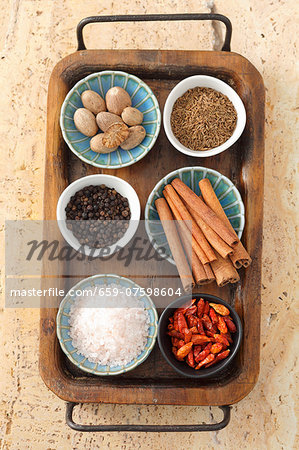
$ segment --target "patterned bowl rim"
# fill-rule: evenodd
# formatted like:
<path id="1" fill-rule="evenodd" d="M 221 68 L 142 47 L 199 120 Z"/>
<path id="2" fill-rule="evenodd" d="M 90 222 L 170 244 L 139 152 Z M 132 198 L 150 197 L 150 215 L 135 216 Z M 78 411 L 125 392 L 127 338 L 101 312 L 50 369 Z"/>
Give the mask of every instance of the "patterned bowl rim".
<path id="1" fill-rule="evenodd" d="M 156 141 L 160 131 L 161 125 L 161 113 L 158 101 L 155 95 L 149 86 L 135 75 L 125 72 L 121 71 L 117 71 L 105 70 L 106 71 L 97 72 L 93 73 L 78 81 L 67 94 L 62 105 L 60 115 L 60 126 L 64 140 L 72 152 L 80 159 L 84 162 L 95 167 L 102 168 L 111 169 L 115 169 L 129 166 L 137 162 L 143 158 L 152 148 Z M 116 164 L 118 165 L 106 164 L 108 165 L 96 163 L 88 160 L 78 152 L 74 149 L 66 134 L 63 123 L 65 114 L 65 110 L 68 104 L 70 98 L 77 88 L 81 86 L 84 82 L 88 82 L 92 78 L 103 75 L 109 75 L 113 76 L 118 75 L 129 77 L 138 83 L 142 87 L 147 90 L 149 94 L 152 98 L 157 112 L 157 125 L 156 130 L 152 138 L 150 143 L 147 148 L 142 154 L 126 163 Z"/>
<path id="2" fill-rule="evenodd" d="M 71 362 L 81 370 L 92 374 L 101 376 L 118 375 L 125 373 L 132 370 L 145 361 L 151 352 L 155 344 L 158 330 L 158 316 L 156 308 L 150 297 L 146 294 L 135 298 L 141 298 L 146 297 L 150 305 L 150 309 L 153 311 L 154 317 L 154 332 L 152 336 L 150 336 L 151 342 L 144 354 L 140 359 L 138 355 L 135 361 L 126 368 L 124 367 L 118 371 L 110 372 L 110 366 L 104 366 L 106 371 L 99 371 L 95 369 L 91 369 L 83 366 L 75 360 L 65 346 L 61 333 L 60 326 L 61 328 L 61 318 L 66 303 L 71 296 L 69 291 L 79 289 L 81 285 L 87 282 L 103 278 L 115 278 L 117 284 L 117 280 L 123 280 L 132 284 L 137 288 L 141 288 L 138 284 L 128 278 L 113 274 L 97 274 L 79 281 L 70 289 L 61 302 L 56 317 L 56 333 L 62 350 Z M 99 364 L 95 363 L 95 368 Z"/>
<path id="3" fill-rule="evenodd" d="M 236 187 L 230 179 L 219 172 L 213 169 L 208 168 L 200 166 L 193 166 L 177 169 L 169 173 L 160 180 L 154 187 L 149 195 L 146 203 L 144 215 L 145 217 L 145 226 L 146 232 L 151 243 L 157 252 L 159 248 L 151 232 L 149 225 L 150 220 L 149 217 L 149 211 L 151 207 L 152 202 L 156 192 L 158 190 L 162 183 L 167 184 L 167 179 L 175 175 L 179 175 L 181 173 L 199 171 L 203 171 L 205 177 L 207 173 L 211 173 L 219 178 L 218 185 L 222 179 L 231 186 L 226 193 L 228 193 L 232 190 L 234 191 L 237 200 L 240 206 L 240 211 L 239 215 L 240 219 L 240 228 L 237 234 L 240 240 L 245 226 L 245 208 L 242 199 L 241 195 Z M 169 256 L 164 258 L 172 264 L 175 265 L 174 260 Z"/>

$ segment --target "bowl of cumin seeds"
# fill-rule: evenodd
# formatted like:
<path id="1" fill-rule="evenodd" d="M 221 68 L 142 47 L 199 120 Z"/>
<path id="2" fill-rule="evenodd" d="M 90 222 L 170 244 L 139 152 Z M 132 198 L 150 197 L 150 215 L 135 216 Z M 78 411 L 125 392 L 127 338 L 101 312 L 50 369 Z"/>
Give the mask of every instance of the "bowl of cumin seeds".
<path id="1" fill-rule="evenodd" d="M 228 84 L 214 77 L 201 75 L 196 75 L 187 78 L 178 83 L 169 94 L 164 107 L 163 120 L 165 132 L 172 145 L 181 152 L 190 156 L 201 157 L 207 157 L 216 155 L 231 147 L 240 138 L 246 123 L 246 110 L 240 97 Z"/>

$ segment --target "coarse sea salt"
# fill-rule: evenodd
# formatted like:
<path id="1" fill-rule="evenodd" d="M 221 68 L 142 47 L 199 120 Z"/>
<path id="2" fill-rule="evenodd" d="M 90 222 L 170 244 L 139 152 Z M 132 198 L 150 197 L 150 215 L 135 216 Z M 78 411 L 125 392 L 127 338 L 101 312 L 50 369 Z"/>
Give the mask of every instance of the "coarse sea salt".
<path id="1" fill-rule="evenodd" d="M 76 298 L 75 303 L 71 306 L 69 320 L 72 343 L 79 353 L 86 357 L 89 361 L 110 366 L 122 366 L 127 364 L 136 358 L 144 349 L 146 345 L 150 320 L 149 315 L 141 300 L 133 296 L 129 296 L 124 292 L 115 284 L 110 284 L 109 287 L 114 293 L 117 292 L 117 296 L 100 295 L 95 287 L 93 292 L 89 291 L 87 296 L 84 292 Z M 100 286 L 105 290 L 106 286 Z"/>

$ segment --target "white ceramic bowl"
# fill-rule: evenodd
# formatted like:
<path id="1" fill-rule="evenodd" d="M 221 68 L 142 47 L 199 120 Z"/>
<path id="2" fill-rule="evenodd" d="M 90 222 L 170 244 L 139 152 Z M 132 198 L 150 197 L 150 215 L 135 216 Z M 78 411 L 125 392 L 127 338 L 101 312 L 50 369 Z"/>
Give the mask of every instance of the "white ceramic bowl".
<path id="1" fill-rule="evenodd" d="M 240 137 L 244 129 L 246 122 L 246 113 L 244 105 L 238 94 L 226 83 L 214 77 L 202 75 L 196 75 L 187 78 L 178 83 L 172 90 L 168 96 L 164 107 L 163 118 L 164 130 L 169 140 L 174 147 L 181 152 L 190 156 L 201 157 L 206 157 L 213 156 L 222 152 L 232 146 Z M 237 124 L 232 136 L 223 144 L 212 149 L 204 151 L 200 151 L 192 150 L 182 145 L 174 135 L 172 131 L 170 122 L 171 114 L 175 101 L 185 93 L 189 89 L 195 88 L 196 87 L 204 87 L 211 88 L 227 96 L 234 106 L 237 113 Z"/>
<path id="2" fill-rule="evenodd" d="M 96 257 L 100 255 L 102 249 L 93 249 L 85 245 L 84 248 L 82 246 L 70 230 L 66 227 L 66 214 L 65 209 L 71 197 L 78 191 L 89 185 L 98 185 L 105 184 L 108 188 L 113 188 L 120 194 L 128 199 L 131 215 L 129 222 L 129 226 L 123 237 L 113 245 L 109 246 L 109 255 L 111 255 L 126 245 L 133 237 L 137 230 L 140 219 L 140 203 L 137 194 L 131 185 L 120 178 L 105 174 L 95 174 L 78 179 L 69 185 L 62 193 L 58 201 L 56 213 L 59 228 L 64 238 L 70 246 L 86 255 L 92 255 Z"/>

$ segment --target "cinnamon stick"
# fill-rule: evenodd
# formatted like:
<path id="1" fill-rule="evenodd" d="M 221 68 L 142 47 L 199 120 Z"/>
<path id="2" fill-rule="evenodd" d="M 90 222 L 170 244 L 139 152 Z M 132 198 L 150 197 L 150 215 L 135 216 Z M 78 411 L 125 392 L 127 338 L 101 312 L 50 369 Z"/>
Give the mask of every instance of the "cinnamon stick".
<path id="1" fill-rule="evenodd" d="M 192 268 L 193 275 L 196 285 L 201 285 L 208 284 L 214 281 L 215 277 L 208 263 L 203 265 L 200 259 L 197 255 L 198 248 L 203 254 L 206 259 L 206 257 L 196 240 L 192 236 L 192 249 L 190 253 L 190 244 L 188 235 L 190 232 L 187 227 L 186 222 L 182 220 L 182 217 L 170 198 L 167 192 L 164 189 L 163 194 L 167 201 L 172 211 L 173 215 L 177 222 L 178 232 L 189 262 Z M 204 269 L 207 267 L 207 270 Z"/>
<path id="2" fill-rule="evenodd" d="M 187 258 L 188 261 L 190 262 L 192 258 L 192 252 L 195 251 L 193 243 L 194 240 L 188 228 L 185 221 L 183 221 L 178 211 L 173 204 L 167 193 L 163 189 L 163 194 L 170 208 L 176 222 L 177 227 L 179 235 L 181 239 Z M 189 239 L 190 235 L 191 235 L 191 240 Z"/>
<path id="3" fill-rule="evenodd" d="M 191 271 L 189 266 L 182 246 L 178 234 L 173 218 L 172 214 L 164 198 L 160 198 L 155 201 L 155 205 L 163 228 L 179 274 L 184 290 L 188 291 L 194 286 L 194 282 Z"/>
<path id="4" fill-rule="evenodd" d="M 216 256 L 212 248 L 201 230 L 194 220 L 179 196 L 171 185 L 166 185 L 164 191 L 163 190 L 164 195 L 167 195 L 167 200 L 169 200 L 171 209 L 176 209 L 181 217 L 181 221 L 182 220 L 186 221 L 186 225 L 190 228 L 189 229 L 199 245 L 193 244 L 197 249 L 197 251 L 195 247 L 194 249 L 202 263 L 205 264 L 212 261 L 216 259 Z M 203 250 L 204 255 L 200 254 L 200 249 L 199 251 L 198 246 Z"/>
<path id="5" fill-rule="evenodd" d="M 190 244 L 188 235 L 189 231 L 185 224 L 182 220 L 178 219 L 177 223 L 179 235 L 187 256 L 187 259 L 192 269 L 192 273 L 195 282 L 197 286 L 207 284 L 215 280 L 214 274 L 209 272 L 207 273 L 205 270 L 205 266 L 209 266 L 209 264 L 203 265 L 198 257 L 196 253 L 192 248 L 190 253 Z M 195 242 L 195 239 L 191 239 Z"/>
<path id="6" fill-rule="evenodd" d="M 200 189 L 205 202 L 217 215 L 232 231 L 236 234 L 217 197 L 211 184 L 209 179 L 205 178 L 200 181 L 199 184 Z M 234 248 L 234 252 L 230 257 L 235 267 L 238 269 L 242 266 L 247 267 L 251 264 L 252 260 L 248 253 L 241 242 L 239 241 Z"/>
<path id="7" fill-rule="evenodd" d="M 211 283 L 215 280 L 215 277 L 211 269 L 209 264 L 203 265 L 199 259 L 194 251 L 192 251 L 192 270 L 194 279 L 197 285 L 199 286 Z"/>
<path id="8" fill-rule="evenodd" d="M 185 201 L 189 206 L 196 210 L 203 220 L 229 245 L 232 246 L 237 244 L 239 240 L 236 236 L 215 213 L 212 209 L 208 206 L 187 186 L 178 178 L 177 178 L 172 181 L 172 185 L 178 193 Z"/>
<path id="9" fill-rule="evenodd" d="M 223 241 L 217 233 L 210 227 L 204 221 L 198 213 L 193 209 L 186 205 L 188 210 L 201 229 L 206 238 L 212 246 L 223 258 L 227 258 L 227 256 L 233 254 L 233 249 Z"/>
<path id="10" fill-rule="evenodd" d="M 195 252 L 202 264 L 206 264 L 210 261 L 209 260 L 204 252 L 194 237 L 193 235 L 192 237 L 191 231 L 187 226 L 188 221 L 187 223 L 183 221 L 182 217 L 179 211 L 174 204 L 167 191 L 163 189 L 163 194 L 166 199 L 175 218 L 179 227 L 182 228 L 184 234 L 185 234 L 187 238 L 190 233 L 191 235 L 191 242 L 192 250 Z M 190 248 L 189 241 L 188 243 L 188 248 Z M 213 258 L 216 259 L 216 256 Z M 189 260 L 191 259 L 190 257 Z"/>
<path id="11" fill-rule="evenodd" d="M 236 283 L 240 278 L 238 273 L 230 260 L 231 259 L 226 259 L 222 258 L 216 251 L 217 256 L 217 260 L 212 262 L 211 265 L 213 272 L 214 272 L 217 284 L 220 287 L 222 287 L 229 283 Z"/>
<path id="12" fill-rule="evenodd" d="M 207 279 L 211 280 L 212 281 L 216 280 L 215 279 L 215 276 L 211 267 L 210 264 L 206 264 L 205 266 L 204 264 L 204 271 L 205 269 Z"/>

